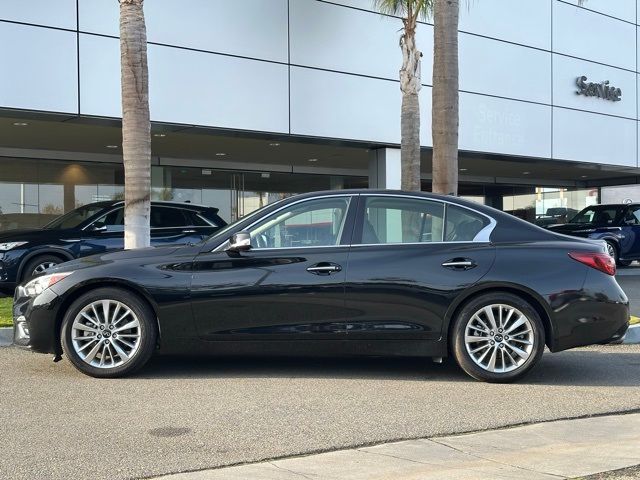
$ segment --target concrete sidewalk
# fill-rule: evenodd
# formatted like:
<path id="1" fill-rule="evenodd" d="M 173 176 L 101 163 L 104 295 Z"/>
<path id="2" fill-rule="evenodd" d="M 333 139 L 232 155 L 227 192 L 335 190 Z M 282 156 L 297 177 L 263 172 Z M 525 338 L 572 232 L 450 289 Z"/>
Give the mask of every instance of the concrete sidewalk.
<path id="1" fill-rule="evenodd" d="M 319 480 L 380 480 L 384 479 L 393 480 L 473 480 L 502 478 L 528 480 L 574 478 L 632 466 L 640 464 L 640 413 L 550 422 L 448 437 L 413 440 L 360 448 L 203 471 L 162 476 L 161 480 L 297 480 L 304 478 Z"/>

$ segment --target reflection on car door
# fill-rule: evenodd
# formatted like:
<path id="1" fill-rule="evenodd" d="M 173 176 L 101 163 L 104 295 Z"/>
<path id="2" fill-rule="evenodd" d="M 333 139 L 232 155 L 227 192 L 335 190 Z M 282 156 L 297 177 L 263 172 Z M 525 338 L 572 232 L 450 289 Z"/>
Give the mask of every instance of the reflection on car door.
<path id="1" fill-rule="evenodd" d="M 103 253 L 110 251 L 120 250 L 124 248 L 124 207 L 117 207 L 107 213 L 88 226 L 83 230 L 81 235 L 80 256 L 85 256 Z"/>
<path id="2" fill-rule="evenodd" d="M 473 211 L 441 202 L 420 198 L 362 195 L 355 226 L 353 245 L 350 254 L 345 288 L 349 339 L 364 340 L 386 334 L 388 339 L 438 339 L 441 335 L 444 314 L 454 298 L 463 290 L 475 283 L 488 272 L 495 258 L 495 248 L 485 239 L 492 224 L 491 219 Z"/>
<path id="3" fill-rule="evenodd" d="M 350 195 L 337 195 L 329 198 L 309 199 L 283 207 L 250 227 L 252 249 L 246 252 L 236 253 L 222 251 L 202 252 L 195 260 L 193 281 L 191 289 L 194 315 L 200 335 L 207 340 L 240 340 L 338 339 L 344 336 L 345 327 L 344 282 L 354 210 Z"/>

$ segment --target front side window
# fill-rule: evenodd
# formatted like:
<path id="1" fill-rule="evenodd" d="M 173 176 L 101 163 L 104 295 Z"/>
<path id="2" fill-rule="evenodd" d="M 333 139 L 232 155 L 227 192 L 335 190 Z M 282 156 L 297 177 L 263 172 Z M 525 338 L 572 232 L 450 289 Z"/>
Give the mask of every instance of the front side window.
<path id="1" fill-rule="evenodd" d="M 339 245 L 349 204 L 349 197 L 336 197 L 305 201 L 289 206 L 269 216 L 255 225 L 249 230 L 251 237 L 251 243 L 254 248 L 279 248 L 318 247 Z"/>
<path id="2" fill-rule="evenodd" d="M 366 196 L 365 201 L 365 208 L 362 229 L 362 244 L 424 243 L 433 242 L 442 242 L 443 235 L 444 204 L 436 201 L 393 197 L 374 197 Z"/>
<path id="3" fill-rule="evenodd" d="M 104 228 L 108 232 L 124 232 L 124 208 L 118 208 L 108 213 L 97 220 L 92 224 L 93 228 Z"/>
<path id="4" fill-rule="evenodd" d="M 584 209 L 571 219 L 570 223 L 587 224 L 598 226 L 606 226 L 613 225 L 618 213 L 617 207 L 607 206 L 592 206 Z"/>
<path id="5" fill-rule="evenodd" d="M 71 229 L 76 228 L 84 222 L 100 212 L 105 208 L 104 205 L 87 205 L 73 210 L 46 225 L 44 228 L 49 229 Z"/>

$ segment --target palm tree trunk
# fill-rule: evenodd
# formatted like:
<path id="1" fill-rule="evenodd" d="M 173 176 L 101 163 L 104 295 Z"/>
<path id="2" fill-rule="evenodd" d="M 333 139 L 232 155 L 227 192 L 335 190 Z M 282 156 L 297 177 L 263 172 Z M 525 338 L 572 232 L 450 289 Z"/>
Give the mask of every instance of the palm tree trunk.
<path id="1" fill-rule="evenodd" d="M 122 118 L 123 156 L 125 175 L 125 249 L 142 248 L 150 245 L 150 185 L 151 169 L 150 165 L 151 151 L 146 29 L 143 8 L 143 0 L 120 0 L 120 35 L 121 57 Z"/>
<path id="2" fill-rule="evenodd" d="M 458 128 L 459 122 L 458 37 L 459 0 L 434 0 L 434 47 L 432 121 L 433 149 L 433 192 L 437 193 L 458 195 Z"/>
<path id="3" fill-rule="evenodd" d="M 410 16 L 404 20 L 405 27 L 400 42 L 403 58 L 402 67 L 400 71 L 400 85 L 402 93 L 401 120 L 401 189 L 411 191 L 421 191 L 420 170 L 420 121 L 419 92 L 421 88 L 420 65 L 421 52 L 417 48 L 415 40 L 416 19 Z"/>

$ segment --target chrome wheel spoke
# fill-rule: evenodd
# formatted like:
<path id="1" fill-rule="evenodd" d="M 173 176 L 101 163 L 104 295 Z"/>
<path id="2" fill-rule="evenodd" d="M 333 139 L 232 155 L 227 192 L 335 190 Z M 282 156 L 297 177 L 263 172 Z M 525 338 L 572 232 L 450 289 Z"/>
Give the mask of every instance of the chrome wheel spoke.
<path id="1" fill-rule="evenodd" d="M 125 364 L 131 360 L 139 349 L 142 332 L 140 323 L 134 312 L 126 305 L 119 301 L 108 299 L 103 299 L 92 302 L 83 307 L 74 320 L 71 329 L 71 342 L 75 352 L 83 362 L 96 368 L 107 369 L 117 367 Z"/>
<path id="2" fill-rule="evenodd" d="M 534 345 L 533 324 L 523 313 L 514 307 L 504 304 L 493 304 L 481 308 L 472 316 L 465 327 L 464 340 L 467 352 L 475 364 L 484 370 L 495 373 L 506 373 L 515 370 L 523 365 L 532 354 Z"/>

